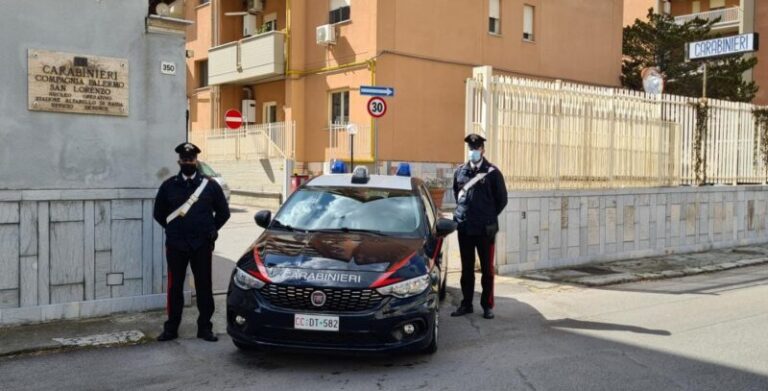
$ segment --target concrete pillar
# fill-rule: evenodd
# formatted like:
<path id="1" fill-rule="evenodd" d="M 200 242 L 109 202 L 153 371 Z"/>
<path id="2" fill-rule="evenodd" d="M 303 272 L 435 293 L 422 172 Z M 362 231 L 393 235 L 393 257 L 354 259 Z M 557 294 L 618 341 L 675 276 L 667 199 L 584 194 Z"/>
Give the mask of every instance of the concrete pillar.
<path id="1" fill-rule="evenodd" d="M 294 166 L 294 160 L 288 159 L 284 159 L 284 172 L 283 179 L 282 196 L 281 205 L 287 198 L 291 192 L 291 178 L 293 174 Z"/>
<path id="2" fill-rule="evenodd" d="M 755 7 L 755 0 L 740 0 L 741 19 L 739 27 L 739 34 L 746 34 L 755 32 L 755 20 L 756 16 Z M 743 75 L 743 79 L 748 82 L 753 81 L 754 79 L 754 70 L 748 70 Z M 745 55 L 746 58 L 750 58 L 756 55 L 751 53 Z"/>
<path id="3" fill-rule="evenodd" d="M 489 139 L 495 136 L 493 130 L 493 124 L 492 95 L 490 91 L 491 81 L 493 74 L 493 68 L 490 66 L 481 66 L 473 68 L 473 78 L 481 82 L 483 90 L 482 98 L 482 102 L 480 110 L 480 130 L 483 136 Z M 490 159 L 496 156 L 494 154 L 493 142 L 486 143 L 486 152 Z"/>

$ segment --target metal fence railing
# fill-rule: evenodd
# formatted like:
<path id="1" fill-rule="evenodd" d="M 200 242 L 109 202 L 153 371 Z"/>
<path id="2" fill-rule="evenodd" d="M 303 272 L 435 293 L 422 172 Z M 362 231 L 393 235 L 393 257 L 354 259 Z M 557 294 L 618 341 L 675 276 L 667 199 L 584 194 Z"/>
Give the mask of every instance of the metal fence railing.
<path id="1" fill-rule="evenodd" d="M 351 151 L 351 139 L 348 126 L 353 125 L 357 131 L 354 137 L 354 159 L 357 161 L 371 160 L 373 156 L 372 132 L 369 124 L 334 123 L 329 125 L 329 146 L 326 151 L 326 162 L 334 159 L 349 160 Z"/>
<path id="2" fill-rule="evenodd" d="M 189 140 L 202 148 L 201 159 L 209 161 L 228 161 L 243 160 L 276 159 L 280 158 L 291 159 L 295 157 L 295 123 L 276 122 L 272 123 L 249 125 L 236 130 L 224 128 L 195 131 L 190 132 Z"/>
<path id="3" fill-rule="evenodd" d="M 493 77 L 486 82 L 481 75 L 467 81 L 466 131 L 485 134 L 489 140 L 486 144 L 486 154 L 502 171 L 510 189 L 552 188 L 654 187 L 697 183 L 694 165 L 696 121 L 695 99 L 670 95 L 648 95 L 638 92 L 557 82 L 539 81 L 507 77 Z M 709 100 L 708 130 L 703 140 L 707 184 L 764 183 L 766 171 L 758 152 L 756 127 L 752 112 L 757 106 L 744 103 Z"/>

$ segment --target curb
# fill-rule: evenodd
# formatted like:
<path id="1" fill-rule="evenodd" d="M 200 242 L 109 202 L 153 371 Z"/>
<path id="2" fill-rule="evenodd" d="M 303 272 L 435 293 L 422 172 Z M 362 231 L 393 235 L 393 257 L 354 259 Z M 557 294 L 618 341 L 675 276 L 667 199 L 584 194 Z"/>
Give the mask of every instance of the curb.
<path id="1" fill-rule="evenodd" d="M 589 287 L 599 287 L 632 282 L 667 279 L 696 275 L 752 266 L 768 263 L 768 257 L 747 259 L 737 261 L 699 267 L 687 267 L 681 270 L 667 270 L 656 272 L 650 272 L 636 273 L 617 270 L 614 274 L 594 276 L 584 276 L 580 277 L 556 279 L 551 277 L 544 272 L 540 272 L 529 274 L 522 274 L 523 278 L 540 281 L 572 283 Z"/>
<path id="2" fill-rule="evenodd" d="M 57 345 L 51 342 L 34 347 L 26 347 L 21 349 L 10 351 L 0 353 L 0 359 L 26 355 L 75 351 L 81 350 L 118 347 L 141 345 L 154 342 L 154 339 L 137 330 L 132 330 L 120 332 L 72 338 L 52 338 L 51 340 L 58 343 Z"/>

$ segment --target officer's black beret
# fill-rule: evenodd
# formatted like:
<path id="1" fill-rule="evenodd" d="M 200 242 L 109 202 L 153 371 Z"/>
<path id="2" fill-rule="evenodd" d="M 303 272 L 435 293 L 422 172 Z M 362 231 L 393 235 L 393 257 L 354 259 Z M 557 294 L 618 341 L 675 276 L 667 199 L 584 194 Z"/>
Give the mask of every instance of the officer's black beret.
<path id="1" fill-rule="evenodd" d="M 485 138 L 475 133 L 470 133 L 472 134 L 467 135 L 464 140 L 468 145 L 471 148 L 476 148 L 483 147 L 486 140 Z"/>
<path id="2" fill-rule="evenodd" d="M 201 151 L 197 146 L 188 142 L 180 144 L 175 148 L 175 152 L 178 153 L 180 158 L 195 158 Z"/>

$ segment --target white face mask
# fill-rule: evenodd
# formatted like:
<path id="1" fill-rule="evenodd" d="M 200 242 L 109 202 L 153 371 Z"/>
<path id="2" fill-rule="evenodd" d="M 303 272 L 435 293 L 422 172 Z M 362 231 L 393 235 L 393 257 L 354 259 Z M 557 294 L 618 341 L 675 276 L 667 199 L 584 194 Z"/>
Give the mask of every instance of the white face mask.
<path id="1" fill-rule="evenodd" d="M 474 163 L 478 163 L 481 160 L 482 156 L 480 151 L 478 150 L 469 150 L 468 155 L 469 160 Z"/>

